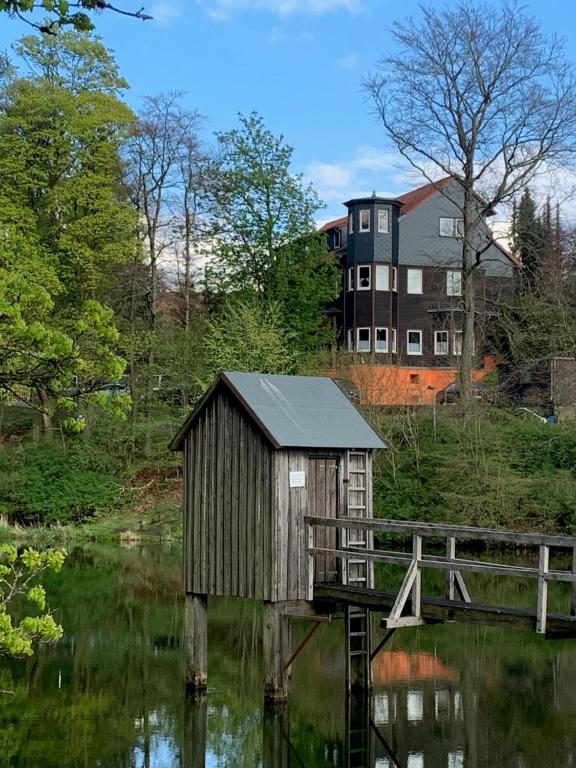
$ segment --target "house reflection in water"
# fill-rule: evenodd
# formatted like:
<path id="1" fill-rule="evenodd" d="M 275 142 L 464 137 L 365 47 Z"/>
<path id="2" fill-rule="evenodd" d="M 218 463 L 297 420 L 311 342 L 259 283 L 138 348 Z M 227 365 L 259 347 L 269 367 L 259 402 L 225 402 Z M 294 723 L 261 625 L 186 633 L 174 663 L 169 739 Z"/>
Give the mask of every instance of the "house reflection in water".
<path id="1" fill-rule="evenodd" d="M 444 661 L 429 653 L 408 653 L 404 651 L 381 652 L 374 661 L 373 674 L 375 689 L 371 704 L 368 766 L 378 768 L 465 768 L 464 704 L 457 671 L 447 666 Z"/>

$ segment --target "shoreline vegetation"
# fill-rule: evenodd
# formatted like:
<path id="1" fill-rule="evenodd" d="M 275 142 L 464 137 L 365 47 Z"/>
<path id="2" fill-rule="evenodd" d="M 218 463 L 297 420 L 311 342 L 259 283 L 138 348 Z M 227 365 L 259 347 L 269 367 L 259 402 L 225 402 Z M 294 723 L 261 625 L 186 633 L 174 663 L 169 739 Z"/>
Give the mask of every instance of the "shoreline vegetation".
<path id="1" fill-rule="evenodd" d="M 427 408 L 365 409 L 365 414 L 390 447 L 376 456 L 374 474 L 374 516 L 401 519 L 413 519 L 525 531 L 548 532 L 572 535 L 576 532 L 576 431 L 571 423 L 545 424 L 530 415 L 512 408 L 479 405 L 473 412 L 461 412 L 457 406 L 439 407 L 435 415 Z M 62 443 L 54 438 L 34 441 L 28 436 L 0 445 L 0 539 L 41 543 L 117 542 L 128 545 L 149 541 L 181 542 L 181 456 L 166 449 L 178 418 L 173 412 L 155 415 L 154 424 L 137 426 L 132 452 L 125 450 L 122 424 L 115 436 L 108 423 Z"/>

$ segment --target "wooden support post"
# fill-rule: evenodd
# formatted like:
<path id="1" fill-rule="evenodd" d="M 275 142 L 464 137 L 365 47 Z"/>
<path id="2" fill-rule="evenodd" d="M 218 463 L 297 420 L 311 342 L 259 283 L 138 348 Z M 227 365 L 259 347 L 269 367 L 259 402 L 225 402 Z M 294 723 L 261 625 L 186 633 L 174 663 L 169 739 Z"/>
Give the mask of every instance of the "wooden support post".
<path id="1" fill-rule="evenodd" d="M 276 710 L 269 708 L 265 709 L 263 719 L 263 760 L 262 764 L 263 768 L 288 768 L 291 764 L 290 757 L 291 749 L 290 740 L 289 716 L 286 706 Z"/>
<path id="2" fill-rule="evenodd" d="M 546 634 L 547 612 L 548 583 L 545 577 L 549 569 L 549 547 L 546 545 L 541 545 L 539 555 L 538 599 L 537 614 L 537 623 L 536 630 L 538 634 Z"/>
<path id="3" fill-rule="evenodd" d="M 451 600 L 455 599 L 455 570 L 449 570 L 446 575 L 446 597 Z M 447 542 L 447 548 L 446 555 L 449 560 L 455 559 L 456 549 L 456 541 L 455 537 L 448 537 Z"/>
<path id="4" fill-rule="evenodd" d="M 571 596 L 570 615 L 576 616 L 576 582 L 572 582 Z M 576 548 L 574 546 L 572 554 L 572 573 L 576 578 Z"/>
<path id="5" fill-rule="evenodd" d="M 202 594 L 186 593 L 185 600 L 184 633 L 185 659 L 185 677 L 188 690 L 192 692 L 200 693 L 206 690 L 207 682 L 208 660 L 207 625 L 207 596 Z"/>
<path id="6" fill-rule="evenodd" d="M 288 700 L 289 691 L 290 669 L 284 670 L 285 664 L 291 653 L 291 631 L 289 618 L 285 611 L 285 607 L 283 603 L 264 602 L 263 635 L 265 678 L 264 694 L 267 702 L 280 702 Z"/>
<path id="7" fill-rule="evenodd" d="M 416 571 L 411 593 L 412 603 L 412 616 L 416 618 L 421 618 L 421 570 L 418 562 L 422 557 L 422 536 L 415 534 L 413 538 L 413 560 L 416 564 Z"/>
<path id="8" fill-rule="evenodd" d="M 185 697 L 184 726 L 184 743 L 182 747 L 182 768 L 205 768 L 206 740 L 207 714 L 207 702 L 205 696 L 195 697 Z"/>

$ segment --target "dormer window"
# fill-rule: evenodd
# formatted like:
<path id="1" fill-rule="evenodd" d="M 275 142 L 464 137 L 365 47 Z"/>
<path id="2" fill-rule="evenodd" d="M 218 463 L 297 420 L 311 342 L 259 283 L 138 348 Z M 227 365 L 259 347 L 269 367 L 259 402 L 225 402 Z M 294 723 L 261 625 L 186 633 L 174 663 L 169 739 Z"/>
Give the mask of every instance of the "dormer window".
<path id="1" fill-rule="evenodd" d="M 366 210 L 360 210 L 360 221 L 359 232 L 370 232 L 370 210 L 368 209 Z"/>
<path id="2" fill-rule="evenodd" d="M 386 209 L 379 209 L 378 212 L 378 233 L 389 233 L 389 211 Z"/>
<path id="3" fill-rule="evenodd" d="M 358 278 L 357 291 L 370 290 L 371 286 L 371 266 L 358 266 Z"/>
<path id="4" fill-rule="evenodd" d="M 333 236 L 333 248 L 338 250 L 341 246 L 342 238 L 341 234 L 341 230 L 337 227 L 334 231 Z"/>

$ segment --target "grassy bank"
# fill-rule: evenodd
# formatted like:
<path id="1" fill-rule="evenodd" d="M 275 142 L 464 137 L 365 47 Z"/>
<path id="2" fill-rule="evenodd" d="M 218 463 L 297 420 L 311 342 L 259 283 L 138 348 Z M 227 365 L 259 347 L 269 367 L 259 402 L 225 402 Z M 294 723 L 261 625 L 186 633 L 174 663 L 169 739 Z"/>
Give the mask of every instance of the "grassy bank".
<path id="1" fill-rule="evenodd" d="M 371 410 L 366 414 L 390 446 L 376 457 L 374 473 L 374 507 L 376 516 L 571 534 L 576 533 L 576 428 L 574 424 L 548 425 L 521 411 L 483 406 L 466 416 L 453 406 L 432 411 L 421 409 Z M 89 435 L 65 440 L 33 440 L 25 434 L 0 445 L 0 536 L 39 541 L 142 540 L 150 538 L 178 541 L 181 537 L 181 455 L 168 452 L 167 445 L 181 414 L 166 412 L 132 426 L 101 422 Z"/>

